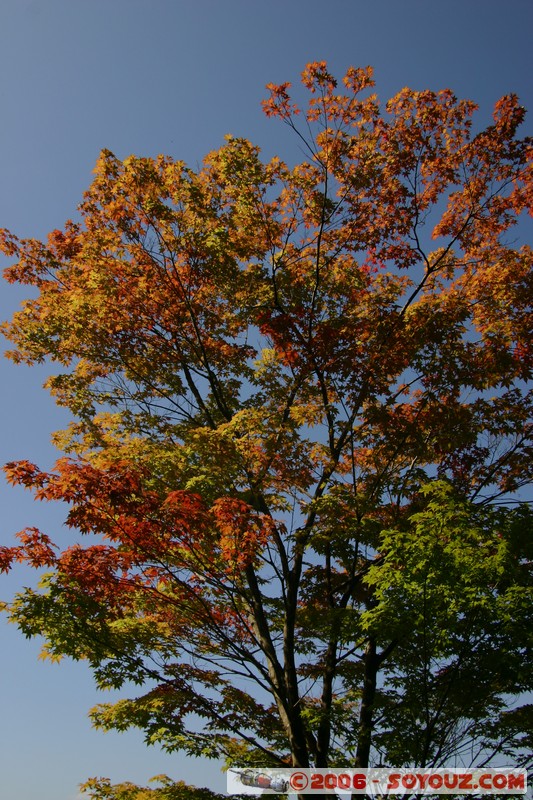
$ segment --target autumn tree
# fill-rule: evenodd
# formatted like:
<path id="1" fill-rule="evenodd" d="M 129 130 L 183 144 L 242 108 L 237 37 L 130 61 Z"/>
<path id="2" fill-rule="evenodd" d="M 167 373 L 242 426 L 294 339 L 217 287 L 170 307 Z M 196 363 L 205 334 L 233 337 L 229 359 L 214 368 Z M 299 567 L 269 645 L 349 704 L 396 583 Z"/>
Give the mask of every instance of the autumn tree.
<path id="1" fill-rule="evenodd" d="M 80 788 L 89 800 L 225 800 L 227 795 L 218 794 L 206 789 L 193 788 L 181 781 L 175 782 L 164 775 L 154 777 L 151 782 L 158 782 L 160 786 L 148 787 L 140 787 L 129 782 L 112 785 L 108 779 L 102 779 L 94 778 L 87 781 Z"/>
<path id="2" fill-rule="evenodd" d="M 24 460 L 6 465 L 7 480 L 30 488 L 38 500 L 68 502 L 67 526 L 87 537 L 60 551 L 46 533 L 31 527 L 0 553 L 4 571 L 20 560 L 46 571 L 38 590 L 24 590 L 12 602 L 10 613 L 25 635 L 43 635 L 49 656 L 88 660 L 99 687 L 139 684 L 140 696 L 93 708 L 92 720 L 103 729 L 137 726 L 164 748 L 241 765 L 442 765 L 458 759 L 482 765 L 497 756 L 525 765 L 532 743 L 531 708 L 522 698 L 532 687 L 526 660 L 532 644 L 531 514 L 518 493 L 532 478 L 532 255 L 519 218 L 532 202 L 532 141 L 516 137 L 525 112 L 513 94 L 496 102 L 492 124 L 476 133 L 471 129 L 475 104 L 443 92 L 403 90 L 380 109 L 369 69 L 349 69 L 340 88 L 324 63 L 314 63 L 301 76 L 311 99 L 302 113 L 287 85 L 270 86 L 264 112 L 288 125 L 306 154 L 298 165 L 262 160 L 258 146 L 232 136 L 195 171 L 170 157 L 120 159 L 103 150 L 78 220 L 50 233 L 46 243 L 3 234 L 3 251 L 15 260 L 5 277 L 38 290 L 4 328 L 14 361 L 57 364 L 60 371 L 46 382 L 57 402 L 71 411 L 74 422 L 54 440 L 64 455 L 50 473 Z"/>

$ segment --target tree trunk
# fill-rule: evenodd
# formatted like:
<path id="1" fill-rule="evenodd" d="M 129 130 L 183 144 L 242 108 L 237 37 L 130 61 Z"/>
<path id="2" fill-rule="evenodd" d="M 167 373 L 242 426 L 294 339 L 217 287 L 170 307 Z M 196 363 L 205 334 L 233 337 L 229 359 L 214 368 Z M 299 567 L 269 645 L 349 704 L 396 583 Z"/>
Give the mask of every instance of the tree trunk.
<path id="1" fill-rule="evenodd" d="M 381 660 L 378 655 L 375 638 L 370 637 L 365 650 L 364 662 L 365 666 L 362 699 L 359 718 L 359 735 L 355 763 L 355 767 L 368 768 L 369 760 L 372 737 L 374 703 L 376 688 L 378 668 Z"/>

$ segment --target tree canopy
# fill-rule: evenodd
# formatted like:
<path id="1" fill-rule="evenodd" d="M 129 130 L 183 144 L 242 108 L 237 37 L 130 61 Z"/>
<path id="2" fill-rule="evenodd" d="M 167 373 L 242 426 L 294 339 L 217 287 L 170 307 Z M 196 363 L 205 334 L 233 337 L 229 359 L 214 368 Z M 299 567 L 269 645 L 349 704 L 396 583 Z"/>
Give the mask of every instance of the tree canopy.
<path id="1" fill-rule="evenodd" d="M 85 782 L 80 788 L 92 800 L 192 800 L 223 800 L 227 796 L 212 792 L 207 789 L 194 788 L 181 781 L 173 781 L 163 774 L 152 779 L 151 783 L 156 781 L 161 785 L 154 787 L 140 787 L 129 782 L 112 785 L 109 779 L 93 778 Z"/>
<path id="2" fill-rule="evenodd" d="M 38 290 L 4 327 L 16 362 L 57 364 L 59 372 L 46 382 L 57 402 L 71 411 L 74 422 L 54 440 L 64 455 L 51 473 L 23 460 L 4 467 L 9 481 L 29 487 L 37 499 L 69 502 L 67 525 L 86 537 L 61 551 L 49 535 L 34 528 L 19 533 L 19 543 L 0 549 L 0 567 L 7 571 L 20 559 L 46 572 L 38 590 L 25 589 L 11 603 L 10 614 L 26 635 L 43 635 L 48 656 L 89 660 L 99 687 L 139 684 L 140 695 L 94 708 L 91 717 L 101 729 L 140 727 L 151 744 L 240 765 L 445 765 L 456 759 L 484 765 L 497 755 L 524 765 L 533 748 L 532 707 L 522 697 L 532 688 L 527 659 L 532 643 L 532 514 L 518 494 L 532 479 L 532 255 L 520 218 L 533 199 L 532 141 L 516 135 L 525 113 L 514 94 L 497 101 L 491 125 L 476 132 L 471 123 L 476 106 L 445 91 L 402 91 L 381 107 L 373 91 L 372 69 L 349 69 L 340 85 L 322 62 L 308 65 L 301 78 L 311 97 L 304 111 L 293 100 L 290 84 L 270 85 L 264 112 L 288 125 L 303 150 L 302 162 L 263 161 L 258 146 L 231 136 L 195 170 L 169 157 L 121 159 L 103 150 L 76 222 L 70 221 L 42 242 L 2 232 L 2 250 L 16 261 L 5 277 Z"/>

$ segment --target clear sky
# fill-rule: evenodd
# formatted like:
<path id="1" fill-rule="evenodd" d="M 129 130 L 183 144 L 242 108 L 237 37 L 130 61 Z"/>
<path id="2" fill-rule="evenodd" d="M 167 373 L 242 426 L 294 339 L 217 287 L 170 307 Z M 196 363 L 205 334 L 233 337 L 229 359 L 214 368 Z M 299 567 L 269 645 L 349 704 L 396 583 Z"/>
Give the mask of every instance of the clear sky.
<path id="1" fill-rule="evenodd" d="M 0 105 L 4 114 L 0 128 L 0 225 L 20 235 L 42 237 L 74 215 L 100 150 L 107 147 L 119 156 L 166 153 L 195 165 L 208 151 L 222 145 L 224 133 L 248 137 L 262 147 L 267 157 L 295 147 L 283 125 L 264 118 L 259 107 L 266 82 L 296 81 L 306 62 L 325 59 L 339 78 L 348 66 L 374 65 L 378 94 L 384 100 L 406 85 L 416 89 L 449 88 L 480 103 L 479 123 L 487 123 L 494 101 L 503 94 L 515 91 L 531 112 L 523 133 L 533 134 L 533 97 L 532 0 L 208 0 L 0 0 Z M 79 782 L 95 774 L 142 783 L 158 772 L 224 791 L 225 782 L 215 765 L 199 763 L 143 746 L 142 733 L 104 734 L 92 730 L 86 714 L 89 707 L 108 698 L 94 691 L 89 673 L 83 665 L 67 663 L 56 665 L 37 661 L 38 643 L 25 641 L 14 628 L 0 621 L 0 797 L 15 800 L 75 800 Z M 67 420 L 40 386 L 47 370 L 16 367 L 3 359 L 0 363 L 0 462 L 25 457 L 46 468 L 55 458 L 49 435 Z M 0 543 L 10 543 L 13 532 L 33 524 L 57 537 L 67 535 L 60 529 L 65 509 L 33 504 L 30 496 L 0 483 Z M 20 587 L 36 582 L 32 572 L 20 570 L 7 577 L 0 576 L 0 598 L 7 599 Z M 9 318 L 24 295 L 20 289 L 1 285 L 0 319 Z"/>

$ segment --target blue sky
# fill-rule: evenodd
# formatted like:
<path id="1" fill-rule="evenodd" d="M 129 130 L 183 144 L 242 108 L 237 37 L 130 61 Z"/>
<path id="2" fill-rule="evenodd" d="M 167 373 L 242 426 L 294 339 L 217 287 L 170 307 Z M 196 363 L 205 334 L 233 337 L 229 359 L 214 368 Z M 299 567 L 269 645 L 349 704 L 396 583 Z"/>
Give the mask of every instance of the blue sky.
<path id="1" fill-rule="evenodd" d="M 383 101 L 407 84 L 414 89 L 447 87 L 480 103 L 479 124 L 487 123 L 495 99 L 513 90 L 532 112 L 523 132 L 533 134 L 532 50 L 533 2 L 525 0 L 223 0 L 0 0 L 0 105 L 4 114 L 0 132 L 0 225 L 20 235 L 42 237 L 74 215 L 101 147 L 121 156 L 166 153 L 196 165 L 208 151 L 220 146 L 226 133 L 251 138 L 269 156 L 293 151 L 295 144 L 286 128 L 262 115 L 260 104 L 266 82 L 296 81 L 306 62 L 325 59 L 339 77 L 349 65 L 374 65 L 378 93 Z M 15 629 L 0 620 L 0 785 L 2 797 L 24 800 L 75 800 L 78 782 L 97 774 L 141 783 L 158 773 L 223 790 L 226 784 L 215 765 L 199 763 L 144 747 L 141 733 L 103 734 L 92 730 L 86 714 L 89 707 L 108 698 L 94 691 L 89 671 L 81 664 L 37 662 L 38 643 L 25 641 Z M 41 387 L 46 369 L 17 367 L 3 359 L 0 363 L 0 462 L 25 457 L 47 468 L 55 458 L 49 435 L 67 421 Z M 10 543 L 13 532 L 33 524 L 55 536 L 60 536 L 64 509 L 33 504 L 30 496 L 0 483 L 0 542 Z M 35 583 L 35 575 L 22 569 L 9 576 L 0 576 L 0 598 L 7 599 L 21 586 Z M 25 294 L 19 288 L 1 285 L 0 319 L 9 318 Z"/>

